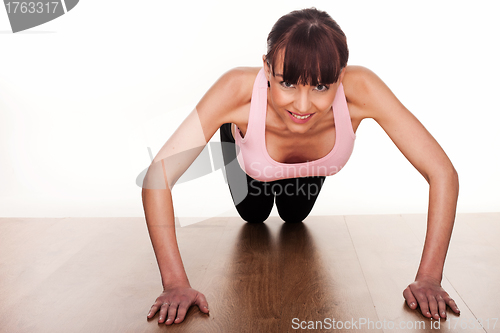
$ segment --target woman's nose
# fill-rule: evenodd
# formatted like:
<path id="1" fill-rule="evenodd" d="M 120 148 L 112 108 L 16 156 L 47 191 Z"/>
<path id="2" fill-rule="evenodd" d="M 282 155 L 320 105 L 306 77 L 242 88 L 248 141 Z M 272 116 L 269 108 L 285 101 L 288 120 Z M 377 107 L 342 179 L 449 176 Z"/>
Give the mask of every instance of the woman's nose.
<path id="1" fill-rule="evenodd" d="M 297 92 L 294 103 L 294 106 L 296 110 L 302 113 L 305 113 L 310 109 L 311 105 L 309 93 L 306 89 L 300 89 Z"/>

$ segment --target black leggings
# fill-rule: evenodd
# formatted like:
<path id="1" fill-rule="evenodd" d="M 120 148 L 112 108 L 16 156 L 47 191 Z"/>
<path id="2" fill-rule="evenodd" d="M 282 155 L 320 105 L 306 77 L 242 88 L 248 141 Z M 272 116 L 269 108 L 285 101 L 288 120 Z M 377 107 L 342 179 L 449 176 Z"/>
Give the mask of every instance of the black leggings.
<path id="1" fill-rule="evenodd" d="M 226 123 L 221 126 L 220 131 L 222 152 L 225 168 L 225 174 L 235 206 L 242 219 L 248 222 L 255 223 L 263 222 L 269 217 L 276 197 L 276 204 L 279 215 L 286 222 L 301 222 L 307 217 L 312 209 L 326 177 L 321 176 L 284 179 L 268 182 L 262 182 L 254 179 L 246 174 L 239 165 L 236 158 L 235 142 L 231 132 L 231 123 Z"/>

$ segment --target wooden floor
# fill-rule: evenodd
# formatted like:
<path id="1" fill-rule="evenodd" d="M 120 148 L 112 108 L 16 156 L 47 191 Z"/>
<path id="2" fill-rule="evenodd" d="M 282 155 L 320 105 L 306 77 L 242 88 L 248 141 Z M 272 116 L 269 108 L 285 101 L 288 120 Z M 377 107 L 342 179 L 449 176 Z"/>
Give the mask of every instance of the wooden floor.
<path id="1" fill-rule="evenodd" d="M 437 323 L 406 307 L 401 292 L 414 278 L 421 254 L 426 223 L 424 215 L 309 216 L 302 224 L 287 225 L 274 216 L 261 225 L 246 224 L 239 218 L 215 218 L 177 229 L 181 252 L 192 287 L 204 293 L 209 303 L 210 316 L 203 314 L 195 307 L 191 308 L 185 322 L 168 326 L 157 324 L 158 316 L 148 321 L 145 316 L 161 290 L 160 278 L 144 220 L 140 218 L 90 218 L 34 219 L 0 218 L 0 332 L 107 332 L 258 332 L 335 331 L 327 328 L 332 319 L 357 328 L 334 330 L 340 332 L 435 332 Z M 458 214 L 446 265 L 443 286 L 456 301 L 461 311 L 460 317 L 449 312 L 448 320 L 440 322 L 442 332 L 500 332 L 500 242 L 500 213 Z M 298 328 L 302 321 L 302 328 L 315 323 L 317 330 Z M 321 330 L 318 322 L 325 324 Z"/>

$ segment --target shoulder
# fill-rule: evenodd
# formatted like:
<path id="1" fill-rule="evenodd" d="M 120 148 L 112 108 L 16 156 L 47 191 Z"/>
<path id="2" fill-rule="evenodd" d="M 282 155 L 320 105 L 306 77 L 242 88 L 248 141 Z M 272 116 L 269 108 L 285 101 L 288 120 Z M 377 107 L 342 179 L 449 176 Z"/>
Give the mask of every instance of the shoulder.
<path id="1" fill-rule="evenodd" d="M 394 103 L 396 98 L 385 84 L 374 72 L 367 68 L 362 66 L 347 66 L 342 83 L 343 83 L 345 95 L 348 102 L 356 108 L 361 115 L 361 118 L 376 118 L 376 110 L 385 103 L 390 101 Z"/>
<path id="2" fill-rule="evenodd" d="M 250 100 L 252 92 L 254 82 L 258 73 L 261 68 L 255 67 L 237 67 L 229 70 L 222 75 L 213 86 L 224 90 L 225 95 L 235 100 L 235 102 L 240 103 Z"/>
<path id="3" fill-rule="evenodd" d="M 257 67 L 238 67 L 229 70 L 220 76 L 219 78 L 206 93 L 197 106 L 198 113 L 210 114 L 211 119 L 217 119 L 221 124 L 227 122 L 232 122 L 232 113 L 237 109 L 250 102 L 255 79 L 260 69 Z"/>
<path id="4" fill-rule="evenodd" d="M 355 92 L 366 92 L 371 81 L 375 79 L 376 75 L 369 69 L 365 67 L 361 66 L 354 66 L 350 65 L 347 66 L 343 81 L 342 80 L 344 87 L 352 88 L 348 91 Z"/>

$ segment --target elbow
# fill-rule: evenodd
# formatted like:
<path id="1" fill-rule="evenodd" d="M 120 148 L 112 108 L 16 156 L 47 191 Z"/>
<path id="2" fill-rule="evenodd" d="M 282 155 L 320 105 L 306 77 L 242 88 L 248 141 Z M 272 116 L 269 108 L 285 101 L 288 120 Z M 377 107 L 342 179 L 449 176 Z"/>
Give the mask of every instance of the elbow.
<path id="1" fill-rule="evenodd" d="M 444 174 L 445 174 L 445 178 L 454 183 L 458 186 L 459 180 L 458 173 L 452 164 L 448 169 L 447 167 L 447 169 Z"/>
<path id="2" fill-rule="evenodd" d="M 173 177 L 167 177 L 167 171 L 164 167 L 163 161 L 158 162 L 153 162 L 147 169 L 143 171 L 139 177 L 137 182 L 140 187 L 142 187 L 142 196 L 150 192 L 150 190 L 160 190 L 171 189 L 173 187 L 173 183 L 176 183 L 169 180 Z"/>
<path id="3" fill-rule="evenodd" d="M 429 184 L 436 183 L 441 183 L 441 184 L 445 183 L 449 186 L 452 186 L 458 193 L 459 185 L 459 178 L 458 173 L 455 168 L 451 164 L 450 167 L 446 168 L 443 169 L 438 172 L 433 173 L 425 177 Z"/>
<path id="4" fill-rule="evenodd" d="M 454 167 L 453 170 L 453 180 L 456 186 L 457 191 L 458 193 L 459 187 L 459 178 L 458 173 Z"/>
<path id="5" fill-rule="evenodd" d="M 453 166 L 451 171 L 450 169 L 450 171 L 447 178 L 446 178 L 449 185 L 453 192 L 458 196 L 459 190 L 459 179 L 458 174 L 454 167 Z"/>

